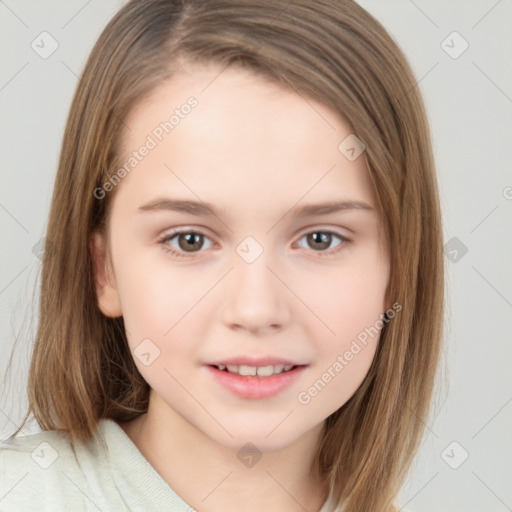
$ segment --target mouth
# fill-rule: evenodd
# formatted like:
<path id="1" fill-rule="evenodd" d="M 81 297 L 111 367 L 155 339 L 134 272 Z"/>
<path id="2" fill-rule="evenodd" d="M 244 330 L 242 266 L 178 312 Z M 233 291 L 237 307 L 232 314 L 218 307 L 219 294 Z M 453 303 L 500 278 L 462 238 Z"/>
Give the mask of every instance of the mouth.
<path id="1" fill-rule="evenodd" d="M 304 365 L 280 364 L 261 366 L 238 365 L 212 364 L 214 365 L 207 365 L 220 371 L 246 377 L 253 377 L 266 378 L 292 371 L 301 366 L 306 366 Z"/>
<path id="2" fill-rule="evenodd" d="M 241 398 L 254 400 L 271 398 L 280 394 L 292 386 L 306 369 L 307 365 L 285 365 L 281 364 L 261 366 L 257 366 L 213 364 L 208 364 L 206 368 L 214 381 L 231 393 Z"/>

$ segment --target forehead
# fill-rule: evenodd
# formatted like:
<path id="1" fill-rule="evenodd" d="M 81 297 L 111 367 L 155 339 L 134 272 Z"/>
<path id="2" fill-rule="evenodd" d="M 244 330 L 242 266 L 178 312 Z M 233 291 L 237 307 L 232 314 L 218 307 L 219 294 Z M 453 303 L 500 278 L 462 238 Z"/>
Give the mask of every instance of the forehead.
<path id="1" fill-rule="evenodd" d="M 250 207 L 252 198 L 259 198 L 258 208 L 264 207 L 266 202 L 298 201 L 307 194 L 311 200 L 318 198 L 333 200 L 348 197 L 372 201 L 372 190 L 364 158 L 349 161 L 338 147 L 351 133 L 351 127 L 342 117 L 315 100 L 280 86 L 245 69 L 189 66 L 167 81 L 162 83 L 135 105 L 126 120 L 127 129 L 123 132 L 120 148 L 120 163 L 126 163 L 132 154 L 151 140 L 154 146 L 123 180 L 122 187 L 129 186 L 138 191 L 138 200 L 149 199 L 165 189 L 176 195 L 176 188 L 192 200 L 192 194 L 214 203 L 235 193 L 240 203 Z"/>
<path id="2" fill-rule="evenodd" d="M 194 108 L 188 124 L 193 124 L 195 131 L 206 131 L 214 127 L 207 123 L 215 119 L 217 130 L 211 131 L 210 136 L 226 134 L 226 129 L 237 128 L 255 134 L 271 133 L 282 128 L 292 129 L 294 138 L 301 134 L 308 137 L 313 130 L 319 132 L 336 132 L 341 128 L 350 130 L 348 123 L 339 115 L 313 99 L 287 88 L 249 70 L 235 67 L 223 68 L 211 64 L 204 68 L 195 63 L 194 67 L 180 68 L 179 72 L 157 86 L 147 95 L 140 99 L 132 109 L 126 120 L 129 129 L 124 132 L 122 138 L 124 142 L 130 142 L 133 127 L 149 130 L 156 119 L 160 122 L 167 120 L 191 98 L 197 99 L 198 107 Z"/>

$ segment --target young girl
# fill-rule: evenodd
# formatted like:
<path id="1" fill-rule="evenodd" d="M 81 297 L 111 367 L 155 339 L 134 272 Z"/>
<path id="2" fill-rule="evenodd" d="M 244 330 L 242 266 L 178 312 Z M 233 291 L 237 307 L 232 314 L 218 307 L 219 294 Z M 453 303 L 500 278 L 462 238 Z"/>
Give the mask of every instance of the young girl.
<path id="1" fill-rule="evenodd" d="M 424 106 L 405 56 L 380 24 L 352 0 L 299 0 L 285 4 L 268 0 L 131 0 L 116 14 L 97 41 L 79 82 L 66 127 L 49 219 L 42 272 L 40 318 L 28 383 L 29 408 L 43 432 L 26 436 L 12 436 L 0 445 L 0 510 L 125 510 L 314 512 L 397 511 L 396 498 L 420 442 L 428 414 L 440 352 L 443 305 L 443 265 L 441 223 L 433 156 Z"/>

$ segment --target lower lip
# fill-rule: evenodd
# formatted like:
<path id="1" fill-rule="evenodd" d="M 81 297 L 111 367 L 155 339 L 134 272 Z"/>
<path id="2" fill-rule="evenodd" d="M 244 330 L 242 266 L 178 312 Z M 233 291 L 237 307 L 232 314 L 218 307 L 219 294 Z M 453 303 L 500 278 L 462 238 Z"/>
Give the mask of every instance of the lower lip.
<path id="1" fill-rule="evenodd" d="M 206 366 L 217 381 L 232 392 L 240 397 L 250 399 L 261 399 L 275 396 L 293 384 L 299 377 L 306 366 L 299 366 L 289 371 L 267 377 L 249 376 L 243 376 L 225 371 L 212 366 Z"/>

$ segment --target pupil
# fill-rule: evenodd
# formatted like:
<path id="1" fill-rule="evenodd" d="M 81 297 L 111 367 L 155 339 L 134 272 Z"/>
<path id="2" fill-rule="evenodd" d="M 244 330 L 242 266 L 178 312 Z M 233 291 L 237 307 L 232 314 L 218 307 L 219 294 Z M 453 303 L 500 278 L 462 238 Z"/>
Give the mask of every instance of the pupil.
<path id="1" fill-rule="evenodd" d="M 321 248 L 321 249 L 328 248 L 330 244 L 331 240 L 331 234 L 327 233 L 312 233 L 308 235 L 308 242 L 313 242 L 313 246 L 315 244 L 320 244 Z"/>
<path id="2" fill-rule="evenodd" d="M 194 233 L 188 233 L 186 234 L 182 234 L 179 238 L 179 244 L 181 249 L 188 251 L 195 249 L 200 249 L 202 245 L 202 235 Z M 196 236 L 199 241 L 195 240 Z M 185 242 L 181 242 L 185 239 Z"/>

